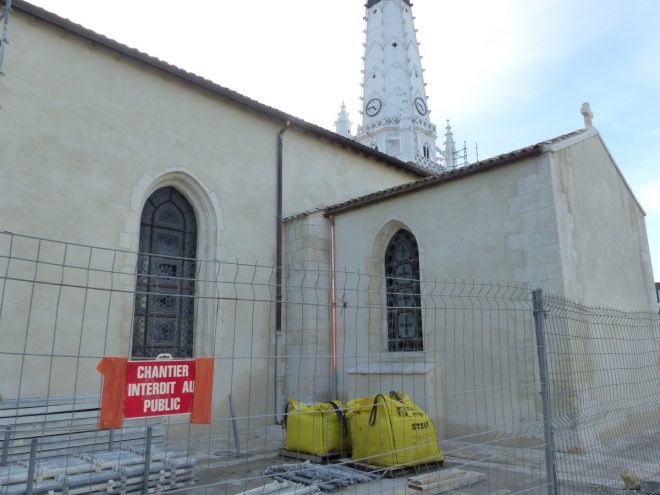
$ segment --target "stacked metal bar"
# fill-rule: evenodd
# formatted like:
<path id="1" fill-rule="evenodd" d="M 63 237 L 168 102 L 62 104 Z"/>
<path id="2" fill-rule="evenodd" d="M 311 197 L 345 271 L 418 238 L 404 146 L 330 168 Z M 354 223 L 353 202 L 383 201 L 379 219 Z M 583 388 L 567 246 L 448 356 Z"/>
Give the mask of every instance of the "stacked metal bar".
<path id="1" fill-rule="evenodd" d="M 38 438 L 38 457 L 42 459 L 49 457 L 59 457 L 76 453 L 84 453 L 106 451 L 114 446 L 118 448 L 145 444 L 147 427 L 152 426 L 152 444 L 163 443 L 165 432 L 163 418 L 155 418 L 124 421 L 123 428 L 115 430 L 98 430 L 99 403 L 100 399 L 98 395 L 83 396 L 34 397 L 0 401 L 0 449 L 3 453 L 2 463 L 9 461 L 29 460 L 30 454 L 30 439 Z"/>
<path id="2" fill-rule="evenodd" d="M 28 479 L 29 461 L 23 461 L 0 468 L 0 495 L 32 495 L 40 493 L 48 493 L 54 495 L 76 495 L 85 493 L 124 494 L 142 492 L 145 478 L 145 465 L 149 466 L 149 473 L 147 482 L 149 493 L 160 493 L 194 484 L 196 472 L 195 459 L 186 455 L 185 451 L 155 447 L 151 450 L 150 461 L 145 463 L 145 452 L 140 449 L 119 449 L 104 453 L 82 454 L 52 458 L 36 461 L 34 469 L 34 478 L 30 484 Z"/>
<path id="3" fill-rule="evenodd" d="M 287 464 L 273 465 L 265 470 L 264 474 L 270 476 L 279 481 L 290 481 L 303 485 L 316 486 L 323 491 L 332 491 L 360 483 L 365 483 L 381 477 L 378 474 L 362 472 L 342 465 L 320 465 L 305 461 L 304 463 L 296 464 Z"/>

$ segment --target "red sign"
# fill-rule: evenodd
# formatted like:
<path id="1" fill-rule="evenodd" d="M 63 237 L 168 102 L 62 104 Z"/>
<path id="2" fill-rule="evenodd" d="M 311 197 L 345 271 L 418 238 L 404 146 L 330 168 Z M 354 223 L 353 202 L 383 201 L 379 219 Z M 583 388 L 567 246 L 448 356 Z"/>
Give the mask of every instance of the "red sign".
<path id="1" fill-rule="evenodd" d="M 195 381 L 195 360 L 163 360 L 161 361 L 128 361 L 126 369 L 126 384 L 124 392 L 123 411 L 125 417 L 129 418 L 189 413 L 192 409 Z"/>

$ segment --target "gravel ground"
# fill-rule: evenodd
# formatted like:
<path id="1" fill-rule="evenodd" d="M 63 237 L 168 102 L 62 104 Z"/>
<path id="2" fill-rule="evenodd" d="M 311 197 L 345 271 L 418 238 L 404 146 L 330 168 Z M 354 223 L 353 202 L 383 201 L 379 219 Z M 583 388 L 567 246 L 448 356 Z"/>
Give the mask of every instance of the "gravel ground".
<path id="1" fill-rule="evenodd" d="M 631 492 L 624 489 L 621 474 L 628 470 L 644 480 L 660 473 L 660 430 L 629 438 L 607 447 L 580 454 L 557 452 L 557 469 L 562 495 L 595 494 L 622 494 Z M 453 467 L 483 473 L 486 480 L 477 484 L 451 492 L 456 495 L 481 495 L 548 494 L 545 479 L 545 458 L 543 449 L 532 447 L 525 448 L 478 444 L 450 440 L 440 442 L 447 459 L 442 469 Z M 199 446 L 196 453 L 199 469 L 197 486 L 182 493 L 191 494 L 233 495 L 268 483 L 273 480 L 262 475 L 265 468 L 275 464 L 294 462 L 278 456 L 278 449 L 283 443 L 283 433 L 279 426 L 269 426 L 254 432 L 244 455 L 240 458 L 229 448 L 219 449 L 209 454 L 209 445 L 233 446 L 232 442 L 218 436 L 210 442 L 208 437 L 193 444 Z M 349 487 L 333 493 L 363 495 L 431 495 L 407 488 L 406 476 Z M 250 438 L 249 432 L 242 432 L 243 436 Z"/>

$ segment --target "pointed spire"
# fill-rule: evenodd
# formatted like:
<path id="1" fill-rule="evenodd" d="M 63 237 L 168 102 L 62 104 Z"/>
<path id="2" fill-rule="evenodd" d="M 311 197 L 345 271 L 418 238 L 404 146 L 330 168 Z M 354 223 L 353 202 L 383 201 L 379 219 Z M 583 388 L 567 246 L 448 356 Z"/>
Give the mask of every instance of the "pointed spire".
<path id="1" fill-rule="evenodd" d="M 364 145 L 374 147 L 405 162 L 413 162 L 434 172 L 439 170 L 436 127 L 431 122 L 422 67 L 412 13 L 412 2 L 408 0 L 367 0 L 366 27 L 362 91 L 363 103 L 361 122 L 357 129 L 356 140 Z"/>
<path id="2" fill-rule="evenodd" d="M 352 123 L 346 110 L 345 102 L 342 102 L 341 109 L 338 115 L 337 121 L 335 121 L 336 133 L 341 135 L 345 137 L 352 138 L 351 131 L 351 127 Z"/>
<path id="3" fill-rule="evenodd" d="M 452 169 L 456 167 L 455 158 L 456 153 L 455 150 L 455 144 L 454 140 L 451 126 L 448 119 L 447 120 L 444 149 L 445 161 L 445 165 L 447 169 Z"/>

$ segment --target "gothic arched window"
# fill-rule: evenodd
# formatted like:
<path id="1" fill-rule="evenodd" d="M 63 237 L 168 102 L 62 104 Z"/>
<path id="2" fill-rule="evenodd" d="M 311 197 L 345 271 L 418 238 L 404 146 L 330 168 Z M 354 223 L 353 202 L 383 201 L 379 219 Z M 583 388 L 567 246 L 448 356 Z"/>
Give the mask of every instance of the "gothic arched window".
<path id="1" fill-rule="evenodd" d="M 424 144 L 423 148 L 423 152 L 424 158 L 429 159 L 430 159 L 430 148 L 429 144 Z"/>
<path id="2" fill-rule="evenodd" d="M 423 343 L 420 288 L 419 255 L 417 243 L 413 234 L 401 228 L 392 238 L 387 248 L 385 256 L 386 294 L 387 304 L 388 338 L 388 351 L 423 351 Z"/>
<path id="3" fill-rule="evenodd" d="M 132 350 L 132 357 L 154 357 L 161 353 L 169 353 L 176 357 L 193 357 L 194 306 L 197 230 L 196 218 L 192 207 L 188 201 L 172 187 L 164 187 L 154 192 L 146 202 L 141 216 L 140 235 L 134 315 Z"/>

